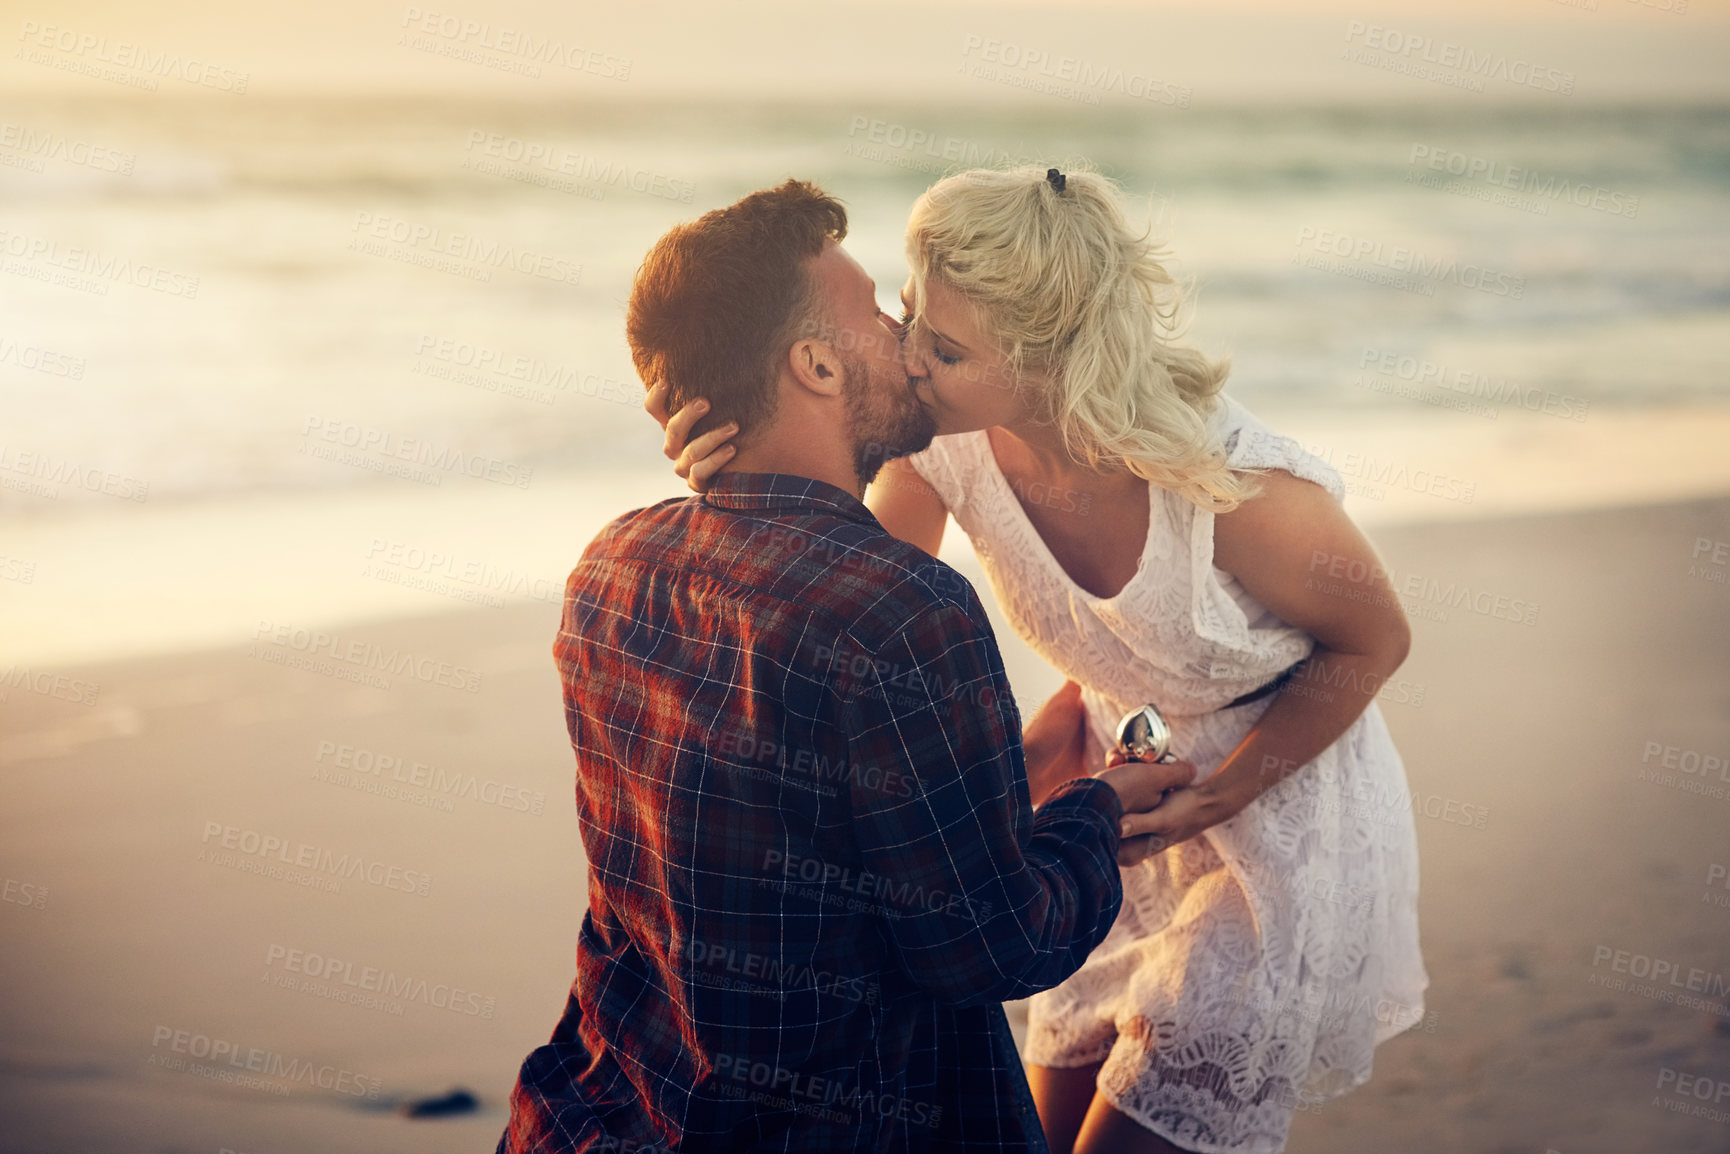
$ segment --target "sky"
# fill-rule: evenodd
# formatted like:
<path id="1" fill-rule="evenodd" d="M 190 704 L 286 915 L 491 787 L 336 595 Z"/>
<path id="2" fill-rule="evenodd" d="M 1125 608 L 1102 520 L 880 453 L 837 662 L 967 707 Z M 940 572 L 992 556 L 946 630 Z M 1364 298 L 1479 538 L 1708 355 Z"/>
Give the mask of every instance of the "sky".
<path id="1" fill-rule="evenodd" d="M 1151 102 L 1201 107 L 1270 102 L 1437 101 L 1713 102 L 1730 99 L 1730 0 L 1364 0 L 1360 3 L 1278 3 L 1229 0 L 1200 5 L 1139 2 L 855 4 L 804 0 L 645 0 L 635 3 L 556 3 L 551 0 L 299 0 L 291 5 L 238 5 L 217 0 L 3 0 L 0 4 L 0 91 L 92 91 L 80 68 L 104 66 L 139 81 L 137 58 L 179 60 L 181 74 L 160 79 L 158 93 L 222 95 L 243 82 L 245 94 L 265 96 L 325 92 L 478 94 L 610 101 L 894 98 L 992 103 L 1030 99 L 1028 85 L 1065 84 L 1115 103 Z M 1492 81 L 1482 93 L 1445 81 L 1415 81 L 1408 68 L 1429 59 L 1449 71 L 1450 54 L 1505 60 L 1508 70 L 1536 82 Z M 562 60 L 538 63 L 521 49 L 555 44 Z"/>

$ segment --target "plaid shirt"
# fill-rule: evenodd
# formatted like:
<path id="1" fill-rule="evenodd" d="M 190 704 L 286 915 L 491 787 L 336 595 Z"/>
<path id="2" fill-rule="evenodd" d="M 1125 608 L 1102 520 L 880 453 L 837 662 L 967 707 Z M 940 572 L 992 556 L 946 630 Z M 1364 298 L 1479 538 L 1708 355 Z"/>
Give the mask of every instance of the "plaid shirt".
<path id="1" fill-rule="evenodd" d="M 589 907 L 578 938 L 576 978 L 553 1036 L 523 1063 L 499 1151 L 773 1151 L 1044 1150 L 1044 1143 L 1001 1003 L 1053 987 L 1077 969 L 1114 923 L 1123 896 L 1115 859 L 1121 804 L 1111 787 L 1088 778 L 1062 786 L 1034 816 L 1026 783 L 1019 717 L 988 620 L 971 586 L 950 567 L 889 535 L 856 497 L 822 481 L 786 475 L 721 474 L 706 494 L 626 513 L 596 536 L 570 578 L 556 651 L 577 765 L 576 797 L 589 870 Z"/>

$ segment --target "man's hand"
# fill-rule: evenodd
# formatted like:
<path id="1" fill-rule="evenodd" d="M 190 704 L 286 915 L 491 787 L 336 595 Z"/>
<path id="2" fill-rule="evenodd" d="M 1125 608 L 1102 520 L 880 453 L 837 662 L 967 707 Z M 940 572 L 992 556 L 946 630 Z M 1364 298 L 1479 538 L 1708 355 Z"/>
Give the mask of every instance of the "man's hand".
<path id="1" fill-rule="evenodd" d="M 1165 768 L 1184 767 L 1183 780 L 1158 803 L 1131 814 L 1128 802 L 1123 807 L 1123 842 L 1118 850 L 1118 865 L 1130 865 L 1185 841 L 1235 815 L 1238 808 L 1210 788 L 1211 780 L 1200 785 L 1189 784 L 1195 779 L 1195 766 L 1186 761 L 1172 761 Z M 1125 768 L 1148 763 L 1128 760 L 1120 749 L 1113 749 L 1105 764 Z M 1118 767 L 1100 774 L 1100 780 L 1109 780 Z M 1125 851 L 1135 852 L 1135 862 L 1125 862 Z"/>
<path id="2" fill-rule="evenodd" d="M 665 381 L 657 381 L 647 392 L 643 407 L 665 430 L 663 454 L 675 462 L 675 471 L 694 492 L 704 493 L 716 472 L 736 454 L 736 448 L 729 441 L 739 430 L 734 421 L 720 426 L 687 443 L 690 430 L 709 410 L 709 404 L 705 398 L 694 398 L 669 419 L 665 408 L 668 389 Z"/>
<path id="3" fill-rule="evenodd" d="M 1166 797 L 1169 790 L 1172 799 L 1197 792 L 1189 788 L 1196 774 L 1195 765 L 1181 760 L 1167 763 L 1126 761 L 1120 751 L 1114 751 L 1107 764 L 1111 766 L 1097 777 L 1115 788 L 1124 809 L 1122 838 L 1118 855 L 1119 866 L 1131 866 L 1183 839 L 1170 836 L 1176 830 L 1176 823 L 1168 821 Z"/>
<path id="4" fill-rule="evenodd" d="M 1023 747 L 1032 804 L 1039 807 L 1056 788 L 1066 782 L 1091 775 L 1084 763 L 1086 712 L 1080 701 L 1081 687 L 1070 679 L 1040 708 L 1024 730 Z"/>

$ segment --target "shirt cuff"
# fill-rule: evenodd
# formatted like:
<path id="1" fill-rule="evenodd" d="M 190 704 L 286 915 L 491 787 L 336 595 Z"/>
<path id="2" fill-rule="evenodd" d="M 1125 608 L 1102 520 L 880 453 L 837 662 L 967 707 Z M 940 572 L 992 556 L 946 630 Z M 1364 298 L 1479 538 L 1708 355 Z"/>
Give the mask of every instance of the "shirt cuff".
<path id="1" fill-rule="evenodd" d="M 1116 790 L 1111 785 L 1095 778 L 1085 777 L 1074 779 L 1060 786 L 1050 794 L 1036 812 L 1035 823 L 1048 814 L 1053 816 L 1077 809 L 1096 810 L 1105 817 L 1114 835 L 1119 834 L 1124 808 Z"/>

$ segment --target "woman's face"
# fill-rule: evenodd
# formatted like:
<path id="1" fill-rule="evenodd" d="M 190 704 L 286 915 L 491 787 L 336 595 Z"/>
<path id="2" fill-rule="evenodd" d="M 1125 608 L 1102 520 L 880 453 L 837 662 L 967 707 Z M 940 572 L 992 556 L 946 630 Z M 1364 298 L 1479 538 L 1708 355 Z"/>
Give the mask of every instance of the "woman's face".
<path id="1" fill-rule="evenodd" d="M 1005 355 L 988 341 L 979 327 L 972 304 L 935 276 L 925 283 L 925 309 L 920 315 L 913 315 L 914 281 L 911 277 L 901 291 L 904 331 L 903 357 L 918 398 L 935 416 L 939 435 L 1019 423 L 1027 409 L 1016 388 L 1017 379 Z"/>

